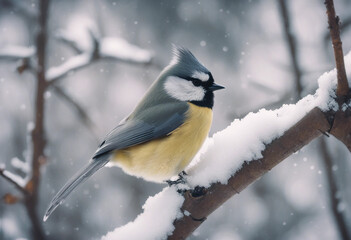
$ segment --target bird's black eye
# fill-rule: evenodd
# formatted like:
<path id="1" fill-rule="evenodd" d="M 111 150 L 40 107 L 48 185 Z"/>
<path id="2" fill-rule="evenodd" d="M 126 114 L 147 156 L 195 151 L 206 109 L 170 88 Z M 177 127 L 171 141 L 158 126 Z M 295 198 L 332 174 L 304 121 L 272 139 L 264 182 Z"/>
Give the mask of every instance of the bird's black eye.
<path id="1" fill-rule="evenodd" d="M 192 82 L 194 86 L 200 86 L 202 82 L 201 81 L 197 79 L 193 79 Z"/>

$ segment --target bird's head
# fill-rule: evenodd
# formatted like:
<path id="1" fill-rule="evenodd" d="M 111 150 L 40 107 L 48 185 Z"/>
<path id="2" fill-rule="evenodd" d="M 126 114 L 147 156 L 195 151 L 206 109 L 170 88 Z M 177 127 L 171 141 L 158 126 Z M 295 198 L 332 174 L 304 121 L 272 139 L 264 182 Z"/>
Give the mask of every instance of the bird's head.
<path id="1" fill-rule="evenodd" d="M 170 64 L 164 73 L 164 83 L 163 85 L 164 89 L 169 96 L 180 101 L 190 102 L 199 106 L 212 108 L 213 106 L 214 91 L 225 88 L 216 84 L 210 71 L 200 63 L 190 51 L 182 47 L 173 46 L 173 58 Z"/>

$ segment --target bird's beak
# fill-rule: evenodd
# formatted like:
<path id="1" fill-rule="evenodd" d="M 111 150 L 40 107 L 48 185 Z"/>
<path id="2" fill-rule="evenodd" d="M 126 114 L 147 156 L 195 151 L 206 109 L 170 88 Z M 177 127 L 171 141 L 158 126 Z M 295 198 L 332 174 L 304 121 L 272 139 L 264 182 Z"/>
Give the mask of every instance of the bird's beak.
<path id="1" fill-rule="evenodd" d="M 209 89 L 212 91 L 221 90 L 219 89 L 223 89 L 226 88 L 217 84 L 213 83 L 211 87 L 210 85 Z"/>

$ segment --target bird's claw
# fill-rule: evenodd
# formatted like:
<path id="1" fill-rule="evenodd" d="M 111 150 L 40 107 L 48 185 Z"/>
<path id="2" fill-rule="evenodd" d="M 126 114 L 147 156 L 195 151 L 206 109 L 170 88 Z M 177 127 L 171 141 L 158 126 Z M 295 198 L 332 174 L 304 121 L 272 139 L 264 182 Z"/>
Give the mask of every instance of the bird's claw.
<path id="1" fill-rule="evenodd" d="M 185 184 L 186 182 L 185 176 L 188 174 L 184 171 L 182 171 L 182 172 L 178 174 L 178 179 L 174 181 L 170 180 L 166 180 L 165 182 L 170 186 L 180 184 Z"/>

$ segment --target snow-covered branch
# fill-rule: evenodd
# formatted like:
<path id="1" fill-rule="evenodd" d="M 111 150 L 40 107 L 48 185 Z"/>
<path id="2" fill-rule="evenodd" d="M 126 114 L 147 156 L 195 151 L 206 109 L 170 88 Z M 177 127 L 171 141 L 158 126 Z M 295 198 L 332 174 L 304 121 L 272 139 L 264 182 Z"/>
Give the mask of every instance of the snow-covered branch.
<path id="1" fill-rule="evenodd" d="M 262 109 L 257 113 L 251 113 L 241 120 L 234 120 L 230 126 L 209 138 L 187 171 L 187 184 L 180 186 L 165 189 L 161 194 L 157 195 L 157 202 L 149 201 L 144 205 L 144 212 L 134 221 L 107 234 L 103 239 L 133 239 L 137 231 L 145 239 L 184 239 L 195 229 L 217 208 L 230 197 L 246 188 L 250 184 L 266 173 L 283 160 L 306 145 L 312 140 L 326 132 L 335 133 L 336 126 L 331 123 L 330 116 L 335 116 L 339 112 L 349 111 L 350 105 L 341 110 L 335 100 L 337 83 L 336 69 L 322 75 L 319 79 L 319 88 L 314 95 L 309 95 L 302 99 L 297 104 L 285 105 L 278 110 L 270 111 Z M 149 234 L 151 227 L 140 227 L 141 222 L 152 223 L 156 220 L 165 223 L 160 226 L 154 225 L 153 236 Z M 345 59 L 349 76 L 351 76 L 351 52 Z M 185 200 L 180 208 L 178 203 L 169 205 L 169 202 L 177 202 L 180 196 Z M 196 194 L 193 190 L 182 191 L 182 189 L 193 189 L 197 186 L 203 186 L 205 189 L 197 188 Z M 171 214 L 159 215 L 164 209 Z M 154 211 L 154 215 L 150 214 L 155 207 L 160 211 Z M 351 133 L 350 127 L 346 129 Z M 166 207 L 162 207 L 165 203 Z"/>
<path id="2" fill-rule="evenodd" d="M 35 51 L 36 51 L 34 46 L 27 47 L 18 45 L 6 45 L 8 46 L 1 47 L 0 50 L 0 59 L 11 60 L 15 60 L 32 57 L 35 53 Z"/>
<path id="3" fill-rule="evenodd" d="M 20 191 L 25 194 L 29 194 L 28 193 L 25 188 L 26 182 L 23 178 L 15 174 L 8 171 L 1 167 L 0 168 L 0 176 L 1 176 L 6 180 L 12 184 Z"/>
<path id="4" fill-rule="evenodd" d="M 11 165 L 18 170 L 27 175 L 30 173 L 30 163 L 27 161 L 23 161 L 16 157 L 11 159 Z"/>
<path id="5" fill-rule="evenodd" d="M 72 57 L 65 62 L 61 65 L 54 67 L 49 68 L 46 73 L 46 77 L 47 81 L 53 81 L 61 78 L 73 71 L 79 69 L 88 65 L 92 62 L 92 57 L 90 53 L 83 53 Z"/>
<path id="6" fill-rule="evenodd" d="M 79 54 L 70 58 L 66 62 L 59 66 L 52 67 L 47 70 L 46 75 L 47 80 L 52 83 L 57 80 L 60 79 L 71 72 L 84 67 L 92 63 L 98 59 L 110 59 L 135 64 L 149 64 L 153 58 L 153 54 L 149 51 L 132 44 L 121 38 L 115 37 L 98 38 L 92 29 L 87 29 L 87 34 L 84 35 L 89 39 L 90 44 L 86 44 L 87 39 L 78 38 L 73 34 L 66 31 L 60 31 L 57 37 L 73 48 Z"/>
<path id="7" fill-rule="evenodd" d="M 135 45 L 129 43 L 125 40 L 121 38 L 111 37 L 107 37 L 100 40 L 100 50 L 99 55 L 104 58 L 110 58 L 118 60 L 124 62 L 140 64 L 147 64 L 151 62 L 153 55 L 150 51 L 141 48 Z"/>

